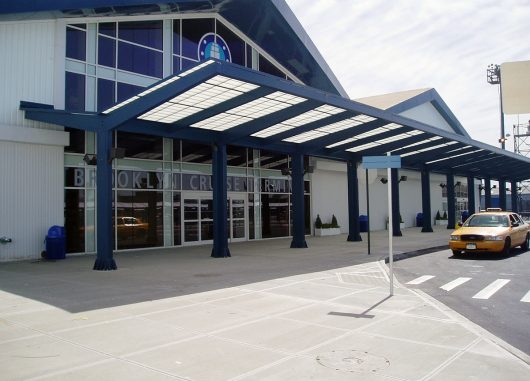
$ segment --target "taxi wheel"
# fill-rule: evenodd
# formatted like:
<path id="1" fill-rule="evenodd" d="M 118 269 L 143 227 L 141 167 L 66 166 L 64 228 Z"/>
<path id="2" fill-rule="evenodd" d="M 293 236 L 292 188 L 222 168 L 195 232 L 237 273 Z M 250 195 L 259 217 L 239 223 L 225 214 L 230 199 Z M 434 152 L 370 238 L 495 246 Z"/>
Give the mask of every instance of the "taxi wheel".
<path id="1" fill-rule="evenodd" d="M 523 251 L 527 251 L 529 249 L 530 243 L 530 234 L 527 233 L 524 243 L 521 246 L 521 247 Z"/>
<path id="2" fill-rule="evenodd" d="M 505 256 L 509 256 L 511 247 L 511 241 L 510 237 L 507 237 L 505 243 L 504 247 L 501 253 L 501 254 Z"/>

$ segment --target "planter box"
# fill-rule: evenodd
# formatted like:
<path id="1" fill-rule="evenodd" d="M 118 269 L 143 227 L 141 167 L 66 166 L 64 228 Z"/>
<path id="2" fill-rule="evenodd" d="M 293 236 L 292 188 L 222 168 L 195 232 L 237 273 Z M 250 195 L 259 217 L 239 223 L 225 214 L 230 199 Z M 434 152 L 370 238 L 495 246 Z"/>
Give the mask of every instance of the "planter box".
<path id="1" fill-rule="evenodd" d="M 435 220 L 435 225 L 440 226 L 447 226 L 448 224 L 448 220 Z"/>
<path id="2" fill-rule="evenodd" d="M 340 228 L 331 228 L 321 229 L 315 228 L 315 236 L 328 236 L 337 235 L 341 234 Z"/>

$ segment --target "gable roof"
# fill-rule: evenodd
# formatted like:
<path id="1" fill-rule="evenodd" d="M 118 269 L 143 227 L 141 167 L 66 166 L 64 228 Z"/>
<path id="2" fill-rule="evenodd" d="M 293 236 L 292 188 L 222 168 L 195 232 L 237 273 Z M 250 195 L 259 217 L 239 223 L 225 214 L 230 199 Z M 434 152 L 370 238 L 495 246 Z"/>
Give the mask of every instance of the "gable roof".
<path id="1" fill-rule="evenodd" d="M 423 88 L 403 91 L 373 96 L 360 98 L 355 101 L 362 103 L 398 114 L 402 114 L 412 109 L 429 103 L 433 106 L 443 119 L 452 129 L 457 134 L 470 138 L 470 136 L 442 98 L 434 88 Z"/>

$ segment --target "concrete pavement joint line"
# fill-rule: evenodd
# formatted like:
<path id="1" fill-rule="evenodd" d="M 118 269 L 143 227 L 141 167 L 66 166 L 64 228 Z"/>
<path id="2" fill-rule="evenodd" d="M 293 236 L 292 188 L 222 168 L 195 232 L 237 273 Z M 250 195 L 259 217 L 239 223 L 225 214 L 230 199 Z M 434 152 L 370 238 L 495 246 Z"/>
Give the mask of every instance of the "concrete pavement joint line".
<path id="1" fill-rule="evenodd" d="M 514 357 L 522 361 L 527 368 L 530 369 L 530 356 L 499 338 L 480 326 L 476 324 L 457 312 L 449 308 L 439 301 L 422 291 L 417 289 L 413 291 L 416 293 L 427 302 L 447 315 L 473 333 L 485 340 L 502 349 Z M 443 307 L 447 310 L 442 310 L 438 305 Z"/>
<path id="2" fill-rule="evenodd" d="M 342 335 L 339 336 L 320 343 L 304 350 L 298 352 L 287 357 L 272 363 L 270 363 L 246 373 L 238 376 L 229 380 L 230 381 L 235 381 L 239 380 L 243 377 L 251 376 L 260 372 L 267 369 L 285 362 L 296 357 L 303 357 L 313 359 L 315 358 L 311 355 L 305 355 L 306 352 L 312 351 L 326 345 L 331 344 L 336 341 L 340 340 L 344 338 L 352 335 L 357 332 L 358 332 L 359 328 L 353 329 L 355 330 L 350 330 Z M 378 323 L 391 318 L 391 316 L 389 316 L 379 320 Z M 372 325 L 375 323 L 371 323 L 367 325 Z"/>
<path id="3" fill-rule="evenodd" d="M 337 288 L 345 290 L 352 290 L 352 288 L 335 284 L 325 284 L 325 286 L 330 287 Z M 314 281 L 309 281 L 311 282 L 306 282 L 312 285 L 318 286 L 322 286 L 322 284 Z M 347 282 L 342 282 L 346 284 L 357 285 L 361 286 L 364 284 L 359 283 Z"/>
<path id="4" fill-rule="evenodd" d="M 425 346 L 456 351 L 462 350 L 463 348 L 447 345 L 439 344 L 435 344 L 428 342 L 426 342 L 415 340 L 385 335 L 377 333 L 369 332 L 364 332 L 362 328 L 358 333 L 363 335 L 372 337 L 376 337 L 387 340 L 392 340 L 407 343 L 423 345 Z"/>
<path id="5" fill-rule="evenodd" d="M 390 283 L 390 279 L 388 273 L 387 274 L 388 269 L 381 263 L 383 261 L 377 261 L 377 263 L 387 282 Z M 395 287 L 399 286 L 398 285 L 395 281 L 394 286 Z"/>
<path id="6" fill-rule="evenodd" d="M 454 362 L 476 344 L 481 341 L 481 337 L 477 337 L 473 342 L 469 344 L 464 348 L 459 350 L 445 361 L 426 375 L 419 380 L 421 381 L 426 381 L 440 373 L 440 372 Z"/>
<path id="7" fill-rule="evenodd" d="M 305 324 L 317 326 L 324 328 L 336 328 L 309 322 L 301 321 L 294 319 L 289 319 L 282 316 L 283 315 L 288 314 L 311 307 L 321 304 L 327 303 L 336 298 L 330 298 L 332 299 L 322 301 L 318 301 L 310 300 L 313 302 L 302 306 L 294 307 L 290 309 L 284 311 L 280 311 L 276 313 L 264 316 L 260 318 L 249 321 L 243 322 L 237 325 L 234 325 L 216 330 L 209 333 L 210 334 L 217 334 L 233 329 L 238 328 L 261 321 L 272 318 L 277 318 L 287 320 L 295 321 L 299 323 L 301 322 Z M 345 295 L 345 296 L 352 295 L 361 291 L 356 291 L 351 293 Z M 299 299 L 297 296 L 292 298 Z M 276 296 L 276 294 L 271 294 Z"/>
<path id="8" fill-rule="evenodd" d="M 125 357 L 118 356 L 102 351 L 96 349 L 73 341 L 55 335 L 51 333 L 47 333 L 43 331 L 33 328 L 30 329 L 41 332 L 46 336 L 54 339 L 88 351 L 107 357 L 107 360 L 114 359 L 123 361 L 131 363 L 135 363 L 133 361 L 123 358 Z M 158 369 L 149 367 L 142 364 L 135 364 L 159 373 L 164 374 L 175 377 L 175 376 L 170 373 L 167 373 Z M 176 375 L 177 379 L 189 381 L 189 379 L 177 377 Z M 16 323 L 19 325 L 25 327 L 25 325 L 20 323 Z"/>
<path id="9" fill-rule="evenodd" d="M 87 364 L 72 367 L 51 372 L 39 376 L 28 378 L 30 379 L 25 379 L 25 381 L 33 381 L 44 380 L 48 378 L 56 376 L 67 373 L 73 371 L 80 370 L 92 367 L 92 366 L 101 365 L 110 362 L 114 361 L 115 360 L 110 358 L 108 359 L 101 360 Z"/>
<path id="10" fill-rule="evenodd" d="M 328 301 L 318 301 L 313 303 L 291 309 L 287 311 L 282 311 L 275 314 L 269 315 L 248 321 L 233 325 L 209 332 L 204 331 L 192 330 L 179 326 L 177 326 L 162 322 L 158 322 L 158 323 L 172 328 L 185 329 L 196 334 L 196 336 L 182 339 L 152 347 L 139 351 L 122 355 L 125 357 L 129 357 L 133 355 L 144 353 L 154 350 L 166 347 L 183 342 L 189 341 L 199 337 L 213 337 L 227 341 L 231 341 L 222 337 L 214 336 L 223 332 L 241 327 L 271 318 L 281 318 L 281 314 L 289 313 L 315 305 L 327 302 Z M 242 342 L 238 342 L 247 346 L 252 346 L 252 344 Z M 308 325 L 317 325 L 307 322 L 301 322 Z M 138 316 L 136 317 L 151 321 L 142 316 Z M 338 328 L 322 326 L 326 328 L 336 329 Z M 271 349 L 258 347 L 259 348 L 269 350 Z M 293 320 L 299 323 L 302 321 Z M 335 299 L 334 297 L 329 300 Z M 354 292 L 349 294 L 354 294 Z"/>

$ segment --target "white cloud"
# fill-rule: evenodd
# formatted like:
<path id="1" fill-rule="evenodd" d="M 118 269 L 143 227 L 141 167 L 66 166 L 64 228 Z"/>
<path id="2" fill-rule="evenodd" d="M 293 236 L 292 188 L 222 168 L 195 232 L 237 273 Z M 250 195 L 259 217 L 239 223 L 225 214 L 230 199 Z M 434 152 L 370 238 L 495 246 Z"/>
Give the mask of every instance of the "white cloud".
<path id="1" fill-rule="evenodd" d="M 500 128 L 498 87 L 486 83 L 486 69 L 489 64 L 530 59 L 530 47 L 527 39 L 530 34 L 530 6 L 526 0 L 505 0 L 501 2 L 488 0 L 445 1 L 429 0 L 397 0 L 390 2 L 386 0 L 322 0 L 310 2 L 306 0 L 286 0 L 351 98 L 355 98 L 417 88 L 434 87 L 473 138 L 497 146 Z M 517 117 L 506 117 L 506 132 L 511 133 L 511 125 L 517 122 Z M 520 122 L 525 123 L 529 118 L 528 114 L 520 117 Z M 509 140 L 507 146 L 513 148 L 513 140 Z"/>

